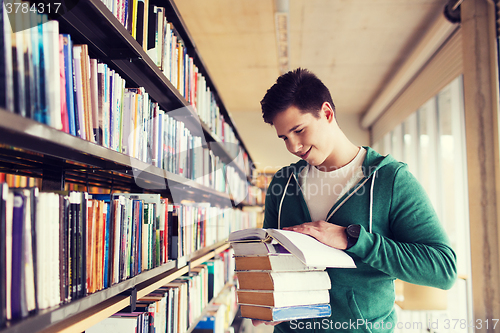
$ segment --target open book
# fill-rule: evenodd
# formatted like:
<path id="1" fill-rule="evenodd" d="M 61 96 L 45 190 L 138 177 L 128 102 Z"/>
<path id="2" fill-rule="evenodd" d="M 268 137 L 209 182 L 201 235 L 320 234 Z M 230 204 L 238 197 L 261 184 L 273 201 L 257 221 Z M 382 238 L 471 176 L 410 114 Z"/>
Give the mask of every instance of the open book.
<path id="1" fill-rule="evenodd" d="M 355 264 L 353 260 L 348 254 L 341 250 L 331 247 L 320 242 L 311 236 L 288 230 L 252 228 L 235 231 L 230 234 L 228 241 L 234 244 L 242 245 L 247 244 L 251 245 L 260 242 L 269 244 L 275 242 L 279 243 L 283 247 L 289 252 L 296 256 L 302 262 L 307 266 L 324 267 L 349 268 L 356 268 Z"/>

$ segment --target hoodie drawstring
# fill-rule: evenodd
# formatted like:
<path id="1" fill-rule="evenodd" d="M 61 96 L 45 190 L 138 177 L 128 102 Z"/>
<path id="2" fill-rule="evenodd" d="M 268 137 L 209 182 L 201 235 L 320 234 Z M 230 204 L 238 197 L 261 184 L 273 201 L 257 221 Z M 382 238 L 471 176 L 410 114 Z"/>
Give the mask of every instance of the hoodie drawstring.
<path id="1" fill-rule="evenodd" d="M 284 199 L 286 194 L 287 188 L 292 178 L 293 174 L 294 173 L 292 173 L 289 178 L 284 189 L 284 190 L 280 203 L 278 213 L 278 229 L 281 229 L 280 225 L 281 217 L 281 210 Z"/>
<path id="2" fill-rule="evenodd" d="M 376 171 L 375 170 L 372 176 L 372 180 L 370 190 L 370 206 L 369 225 L 369 233 L 372 233 L 373 215 L 373 194 L 374 184 L 376 176 Z"/>

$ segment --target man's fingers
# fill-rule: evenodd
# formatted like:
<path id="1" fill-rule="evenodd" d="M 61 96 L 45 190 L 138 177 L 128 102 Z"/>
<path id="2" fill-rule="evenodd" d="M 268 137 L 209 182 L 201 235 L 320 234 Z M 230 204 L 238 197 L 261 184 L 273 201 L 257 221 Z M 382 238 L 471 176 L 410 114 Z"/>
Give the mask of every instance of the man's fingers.
<path id="1" fill-rule="evenodd" d="M 253 326 L 257 326 L 263 323 L 264 323 L 264 321 L 253 319 L 252 318 L 252 322 Z"/>

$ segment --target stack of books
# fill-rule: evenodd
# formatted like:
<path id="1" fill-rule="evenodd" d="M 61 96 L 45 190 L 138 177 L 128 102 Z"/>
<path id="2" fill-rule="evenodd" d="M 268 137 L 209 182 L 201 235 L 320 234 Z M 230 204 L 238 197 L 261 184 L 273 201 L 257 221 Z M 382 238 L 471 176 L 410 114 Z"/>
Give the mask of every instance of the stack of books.
<path id="1" fill-rule="evenodd" d="M 353 259 L 343 251 L 328 246 L 307 235 L 291 231 L 272 229 L 256 229 L 238 230 L 230 234 L 229 241 L 234 249 L 235 259 L 235 267 L 238 283 L 237 295 L 242 317 L 272 322 L 324 317 L 331 316 L 329 293 L 332 283 L 326 270 L 327 267 L 346 268 L 356 268 Z"/>

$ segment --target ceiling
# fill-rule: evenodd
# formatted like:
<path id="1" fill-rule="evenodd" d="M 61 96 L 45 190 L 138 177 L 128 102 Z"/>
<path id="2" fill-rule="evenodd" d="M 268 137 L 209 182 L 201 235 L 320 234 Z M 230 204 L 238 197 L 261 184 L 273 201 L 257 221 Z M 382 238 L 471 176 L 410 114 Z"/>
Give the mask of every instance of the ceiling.
<path id="1" fill-rule="evenodd" d="M 445 0 L 289 0 L 289 22 L 290 26 L 289 61 L 290 69 L 301 67 L 311 70 L 329 87 L 338 113 L 339 124 L 355 144 L 369 144 L 369 134 L 359 127 L 359 118 L 368 108 L 438 15 L 442 15 Z M 274 170 L 297 159 L 287 151 L 272 127 L 261 120 L 260 101 L 269 87 L 273 85 L 279 75 L 277 40 L 275 29 L 275 11 L 276 5 L 274 0 L 177 0 L 176 4 L 184 21 L 233 120 L 253 160 L 259 169 Z"/>

